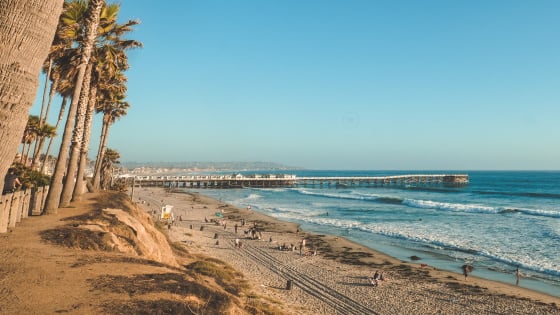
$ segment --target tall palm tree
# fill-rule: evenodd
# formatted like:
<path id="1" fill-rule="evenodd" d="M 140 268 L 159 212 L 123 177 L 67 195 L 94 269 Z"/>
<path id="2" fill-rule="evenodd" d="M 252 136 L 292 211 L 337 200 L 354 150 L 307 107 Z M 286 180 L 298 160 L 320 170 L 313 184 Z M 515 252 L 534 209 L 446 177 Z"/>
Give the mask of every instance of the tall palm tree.
<path id="1" fill-rule="evenodd" d="M 120 6 L 114 4 L 105 6 L 101 14 L 102 21 L 101 25 L 101 29 L 96 41 L 96 46 L 92 54 L 91 62 L 93 66 L 90 73 L 92 82 L 91 83 L 90 99 L 87 107 L 84 112 L 79 112 L 85 116 L 75 123 L 80 123 L 83 118 L 84 124 L 83 128 L 75 128 L 75 134 L 81 141 L 80 148 L 73 149 L 71 154 L 68 174 L 72 174 L 73 161 L 79 159 L 77 166 L 76 184 L 73 189 L 72 200 L 78 200 L 85 190 L 84 188 L 85 184 L 83 177 L 85 171 L 90 138 L 91 123 L 93 120 L 93 111 L 96 105 L 97 91 L 97 87 L 104 91 L 107 87 L 114 89 L 115 84 L 124 86 L 125 91 L 127 86 L 120 84 L 126 82 L 126 77 L 121 73 L 128 68 L 128 59 L 126 55 L 125 50 L 142 46 L 142 44 L 134 40 L 125 40 L 120 37 L 131 31 L 133 26 L 139 23 L 138 21 L 129 21 L 122 25 L 112 22 L 116 21 Z M 61 201 L 65 203 L 69 196 L 73 181 L 69 181 L 68 177 L 63 191 Z M 81 138 L 79 134 L 81 131 Z"/>
<path id="2" fill-rule="evenodd" d="M 39 126 L 37 130 L 37 143 L 36 147 L 34 151 L 31 167 L 34 170 L 39 164 L 41 156 L 40 156 L 44 143 L 47 138 L 53 138 L 56 134 L 56 127 L 45 123 L 41 124 L 41 120 Z"/>
<path id="3" fill-rule="evenodd" d="M 97 161 L 94 172 L 93 185 L 94 189 L 100 189 L 101 175 L 102 162 L 104 158 L 109 131 L 110 126 L 118 119 L 127 114 L 127 110 L 130 106 L 128 102 L 124 101 L 124 95 L 120 94 L 114 94 L 112 98 L 100 104 L 97 109 L 98 112 L 103 112 L 103 121 L 97 158 Z"/>
<path id="4" fill-rule="evenodd" d="M 100 103 L 107 103 L 115 93 L 121 93 L 123 96 L 126 92 L 126 77 L 122 72 L 129 68 L 126 50 L 134 48 L 142 47 L 142 43 L 134 40 L 122 39 L 122 36 L 133 30 L 132 26 L 136 25 L 140 22 L 131 20 L 124 24 L 115 24 L 104 32 L 99 38 L 99 46 L 96 48 L 95 53 L 92 57 L 94 64 L 92 76 L 92 86 L 90 100 L 86 114 L 84 129 L 84 135 L 80 155 L 80 160 L 78 167 L 77 181 L 72 196 L 72 200 L 79 200 L 81 195 L 86 190 L 84 189 L 85 183 L 83 177 L 85 171 L 91 133 L 91 123 L 93 120 L 93 111 L 97 106 L 98 98 Z M 118 12 L 119 6 L 106 6 L 107 10 L 112 9 L 115 15 Z"/>
<path id="5" fill-rule="evenodd" d="M 120 154 L 115 150 L 107 148 L 105 154 L 101 163 L 101 188 L 105 190 L 110 188 L 113 176 L 114 166 L 115 164 L 119 164 Z"/>
<path id="6" fill-rule="evenodd" d="M 20 163 L 26 165 L 29 157 L 29 153 L 31 148 L 31 144 L 37 139 L 39 126 L 39 117 L 34 115 L 30 115 L 27 121 L 22 139 L 22 147 L 21 154 Z"/>
<path id="7" fill-rule="evenodd" d="M 85 190 L 86 184 L 85 172 L 87 165 L 87 155 L 89 148 L 90 137 L 93 118 L 93 114 L 95 107 L 97 95 L 97 85 L 93 84 L 91 87 L 90 95 L 84 122 L 84 133 L 80 151 L 77 173 L 76 178 L 76 183 L 72 195 L 72 201 L 77 201 L 81 200 L 81 197 Z"/>
<path id="8" fill-rule="evenodd" d="M 104 37 L 108 31 L 112 29 L 116 23 L 119 5 L 103 5 L 100 14 L 98 26 L 98 31 L 95 37 L 92 49 L 90 63 L 86 71 L 77 110 L 76 119 L 73 131 L 70 150 L 70 156 L 67 169 L 66 178 L 61 195 L 60 202 L 62 206 L 67 206 L 71 200 L 76 183 L 82 180 L 76 176 L 79 171 L 79 165 L 80 153 L 83 145 L 87 108 L 89 101 L 92 72 L 96 54 L 96 49 L 99 39 Z"/>
<path id="9" fill-rule="evenodd" d="M 57 48 L 51 49 L 51 57 L 54 61 L 53 69 L 51 71 L 51 89 L 49 95 L 49 99 L 45 113 L 44 119 L 46 122 L 48 115 L 50 106 L 56 92 L 63 97 L 60 108 L 57 121 L 55 127 L 57 130 L 64 117 L 67 101 L 72 97 L 74 85 L 74 79 L 78 73 L 76 71 L 79 60 L 76 55 L 78 50 L 71 48 L 72 44 L 61 44 L 65 41 L 58 39 L 59 44 Z M 45 160 L 41 168 L 41 172 L 44 173 L 47 164 L 46 162 L 52 147 L 54 137 L 49 139 L 49 143 L 45 155 L 44 154 Z M 55 42 L 59 36 L 57 31 L 57 36 L 55 36 Z"/>
<path id="10" fill-rule="evenodd" d="M 88 5 L 88 9 L 85 15 L 85 39 L 83 43 L 78 73 L 75 84 L 75 88 L 69 110 L 68 116 L 56 165 L 46 202 L 45 209 L 46 213 L 56 213 L 61 201 L 60 198 L 62 193 L 63 185 L 62 181 L 65 171 L 68 153 L 70 145 L 70 138 L 75 122 L 75 118 L 80 97 L 82 93 L 82 85 L 84 81 L 86 70 L 94 45 L 98 30 L 101 9 L 105 2 L 104 0 L 91 0 Z"/>
<path id="11" fill-rule="evenodd" d="M 2 47 L 0 51 L 0 99 L 0 174 L 6 174 L 16 154 L 27 121 L 29 109 L 33 104 L 38 86 L 38 79 L 42 64 L 46 57 L 54 36 L 59 16 L 61 12 L 63 0 L 39 0 L 35 1 L 21 0 L 0 0 L 0 38 L 2 38 Z M 0 180 L 0 190 L 3 190 L 4 183 Z"/>
<path id="12" fill-rule="evenodd" d="M 44 174 L 45 172 L 46 167 L 50 151 L 52 146 L 53 140 L 56 135 L 56 134 L 52 137 L 50 137 L 48 146 L 44 155 L 44 159 L 41 168 L 40 172 Z M 63 118 L 66 105 L 68 97 L 67 96 L 63 96 L 63 98 L 57 121 L 54 127 L 55 131 L 58 130 L 58 127 Z"/>

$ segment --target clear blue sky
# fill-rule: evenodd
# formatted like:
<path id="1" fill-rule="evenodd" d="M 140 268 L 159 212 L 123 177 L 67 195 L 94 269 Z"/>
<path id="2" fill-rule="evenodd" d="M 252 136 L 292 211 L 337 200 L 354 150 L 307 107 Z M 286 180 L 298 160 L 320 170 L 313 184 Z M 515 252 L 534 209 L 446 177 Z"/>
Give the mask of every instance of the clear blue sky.
<path id="1" fill-rule="evenodd" d="M 123 161 L 266 161 L 315 169 L 448 169 L 461 170 L 484 169 L 560 169 L 560 0 L 527 1 L 503 0 L 437 1 L 227 0 L 169 1 L 121 0 L 121 20 L 138 19 L 143 21 L 130 36 L 144 43 L 144 48 L 131 52 L 128 90 L 129 114 L 112 126 L 109 145 L 121 153 Z M 91 156 L 96 155 L 99 130 L 96 126 Z"/>

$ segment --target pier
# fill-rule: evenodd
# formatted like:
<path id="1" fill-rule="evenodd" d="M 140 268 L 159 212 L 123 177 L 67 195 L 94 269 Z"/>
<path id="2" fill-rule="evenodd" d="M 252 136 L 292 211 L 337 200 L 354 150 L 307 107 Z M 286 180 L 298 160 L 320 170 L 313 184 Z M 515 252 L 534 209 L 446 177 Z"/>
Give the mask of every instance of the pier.
<path id="1" fill-rule="evenodd" d="M 392 186 L 399 187 L 422 186 L 433 186 L 437 185 L 450 186 L 460 186 L 468 184 L 469 180 L 469 176 L 465 174 L 418 174 L 385 176 L 363 177 L 297 177 L 293 175 L 280 174 L 243 176 L 239 174 L 232 175 L 166 176 L 135 176 L 133 180 L 134 186 L 203 189 L 257 188 L 307 187 L 335 188 L 354 187 L 369 187 Z"/>

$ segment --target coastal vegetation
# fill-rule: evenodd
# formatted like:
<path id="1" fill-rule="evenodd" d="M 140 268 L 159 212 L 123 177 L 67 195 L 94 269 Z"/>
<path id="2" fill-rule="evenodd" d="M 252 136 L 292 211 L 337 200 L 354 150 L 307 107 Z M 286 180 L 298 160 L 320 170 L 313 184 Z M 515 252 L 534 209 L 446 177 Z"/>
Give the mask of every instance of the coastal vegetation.
<path id="1" fill-rule="evenodd" d="M 41 14 L 51 19 L 51 31 L 43 33 L 51 44 L 46 56 L 38 59 L 45 63 L 35 65 L 38 70 L 42 68 L 45 79 L 40 112 L 39 116 L 17 117 L 12 113 L 6 112 L 1 115 L 11 118 L 2 121 L 3 137 L 11 135 L 12 139 L 1 139 L 3 151 L 17 138 L 21 144 L 19 152 L 12 146 L 11 157 L 3 158 L 0 169 L 4 174 L 12 163 L 18 163 L 19 175 L 35 172 L 52 175 L 45 207 L 46 213 L 55 213 L 60 206 L 67 206 L 71 200 L 79 200 L 86 189 L 85 169 L 89 166 L 88 156 L 92 123 L 95 113 L 102 113 L 102 127 L 93 175 L 90 180 L 89 190 L 108 189 L 111 184 L 112 171 L 119 157 L 117 151 L 107 148 L 110 126 L 118 119 L 125 115 L 130 105 L 126 99 L 127 83 L 126 71 L 129 67 L 127 53 L 129 49 L 142 47 L 142 42 L 127 38 L 139 21 L 130 19 L 124 23 L 118 22 L 120 4 L 97 0 L 69 0 L 67 1 L 43 1 L 46 6 L 36 8 L 37 12 L 30 14 Z M 56 94 L 62 99 L 56 125 L 49 125 L 48 119 Z M 60 125 L 64 125 L 57 156 L 52 158 L 53 141 Z M 24 60 L 8 60 L 19 56 L 5 55 L 6 62 L 15 62 L 23 64 Z M 17 127 L 8 123 L 24 124 L 20 137 L 16 131 Z M 28 11 L 33 8 L 22 9 L 21 4 L 16 4 L 12 10 Z M 14 15 L 6 19 L 7 24 L 9 19 L 23 19 L 27 16 Z M 8 106 L 2 106 L 2 110 L 19 107 L 22 103 Z M 10 92 L 6 86 L 5 93 Z"/>

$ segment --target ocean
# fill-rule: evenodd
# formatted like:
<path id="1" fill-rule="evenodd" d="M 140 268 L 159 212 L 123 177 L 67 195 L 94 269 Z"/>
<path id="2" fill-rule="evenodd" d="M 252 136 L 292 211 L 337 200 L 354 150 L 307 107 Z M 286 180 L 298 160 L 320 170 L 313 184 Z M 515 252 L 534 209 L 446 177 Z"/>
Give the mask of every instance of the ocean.
<path id="1" fill-rule="evenodd" d="M 283 220 L 299 223 L 303 229 L 312 232 L 342 236 L 370 248 L 381 251 L 401 260 L 410 262 L 413 255 L 421 258 L 417 263 L 425 263 L 440 269 L 461 273 L 461 265 L 470 264 L 474 267 L 472 275 L 515 285 L 515 269 L 519 267 L 524 276 L 519 285 L 555 296 L 560 296 L 560 172 L 552 171 L 376 171 L 307 171 L 299 170 L 280 172 L 299 176 L 382 176 L 408 174 L 469 174 L 470 183 L 463 186 L 447 187 L 440 185 L 397 187 L 390 186 L 364 187 L 321 187 L 218 189 L 201 189 L 196 191 L 239 207 L 251 206 L 253 210 Z"/>

